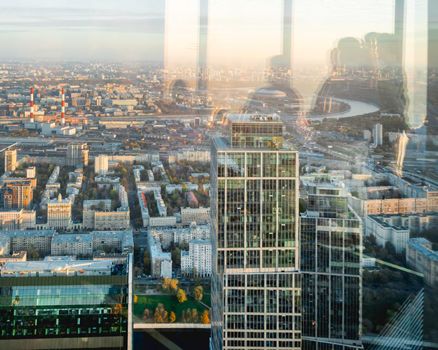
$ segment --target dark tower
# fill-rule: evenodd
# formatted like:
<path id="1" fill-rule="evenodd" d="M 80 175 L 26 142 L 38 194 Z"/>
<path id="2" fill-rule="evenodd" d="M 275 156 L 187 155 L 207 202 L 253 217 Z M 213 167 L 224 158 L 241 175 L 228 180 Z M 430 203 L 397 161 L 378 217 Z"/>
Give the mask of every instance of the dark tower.
<path id="1" fill-rule="evenodd" d="M 427 68 L 428 72 L 427 91 L 427 122 L 428 134 L 436 134 L 438 129 L 438 2 L 435 0 L 429 0 L 428 5 L 428 55 Z"/>

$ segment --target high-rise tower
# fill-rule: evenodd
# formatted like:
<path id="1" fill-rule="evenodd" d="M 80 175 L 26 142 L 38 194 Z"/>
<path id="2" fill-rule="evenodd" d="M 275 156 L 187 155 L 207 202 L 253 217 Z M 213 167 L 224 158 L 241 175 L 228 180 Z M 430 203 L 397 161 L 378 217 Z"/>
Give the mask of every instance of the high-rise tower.
<path id="1" fill-rule="evenodd" d="M 303 335 L 303 350 L 345 350 L 362 349 L 361 338 L 361 316 L 362 281 L 360 264 L 362 251 L 362 223 L 358 216 L 348 207 L 346 189 L 335 183 L 321 183 L 307 184 L 308 200 L 307 212 L 301 215 L 301 268 L 303 275 L 302 279 Z"/>
<path id="2" fill-rule="evenodd" d="M 283 136 L 283 125 L 278 116 L 245 114 L 228 116 L 230 138 L 215 138 L 212 150 L 212 205 L 211 209 L 213 248 L 212 305 L 212 349 L 223 349 L 286 348 L 301 349 L 301 322 L 300 299 L 301 290 L 299 270 L 298 177 L 298 153 L 285 146 Z"/>

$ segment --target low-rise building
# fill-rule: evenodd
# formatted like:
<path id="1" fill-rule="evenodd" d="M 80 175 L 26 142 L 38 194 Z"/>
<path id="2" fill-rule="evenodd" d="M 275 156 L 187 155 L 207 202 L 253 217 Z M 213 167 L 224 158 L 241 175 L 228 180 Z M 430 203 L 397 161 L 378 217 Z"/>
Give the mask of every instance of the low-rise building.
<path id="1" fill-rule="evenodd" d="M 130 226 L 130 214 L 127 193 L 123 186 L 119 186 L 119 200 L 121 204 L 120 207 L 115 210 L 111 210 L 111 199 L 93 200 L 85 200 L 83 203 L 83 226 L 85 229 L 102 230 L 127 230 Z"/>
<path id="2" fill-rule="evenodd" d="M 210 216 L 210 208 L 201 207 L 197 208 L 192 208 L 189 207 L 185 208 L 181 208 L 181 223 L 184 224 L 192 224 L 190 223 L 194 222 L 197 224 L 205 224 L 209 222 Z"/>
<path id="3" fill-rule="evenodd" d="M 410 231 L 408 227 L 394 225 L 389 218 L 383 216 L 371 215 L 366 217 L 365 224 L 365 232 L 367 236 L 371 235 L 375 237 L 378 245 L 385 247 L 386 243 L 391 243 L 395 249 L 398 254 L 402 253 L 406 248 L 410 235 Z"/>
<path id="4" fill-rule="evenodd" d="M 51 255 L 63 255 L 86 256 L 91 256 L 93 253 L 93 236 L 89 234 L 60 234 L 53 237 L 51 244 Z"/>
<path id="5" fill-rule="evenodd" d="M 93 251 L 95 252 L 99 250 L 106 252 L 110 251 L 113 252 L 113 251 L 121 253 L 131 253 L 134 249 L 134 245 L 133 234 L 132 230 L 124 230 L 122 231 L 94 231 L 89 234 L 93 237 Z"/>
<path id="6" fill-rule="evenodd" d="M 165 252 L 162 251 L 161 243 L 150 234 L 148 234 L 148 249 L 150 254 L 151 262 L 151 276 L 159 278 L 172 278 L 172 264 L 171 253 Z"/>
<path id="7" fill-rule="evenodd" d="M 23 209 L 19 210 L 8 210 L 0 211 L 0 230 L 12 230 L 27 229 L 31 229 L 35 228 L 36 224 L 36 212 L 33 210 L 26 210 Z"/>
<path id="8" fill-rule="evenodd" d="M 408 265 L 417 271 L 423 274 L 425 279 L 426 283 L 432 286 L 438 286 L 438 251 L 433 251 L 431 242 L 424 238 L 411 238 L 408 243 L 406 251 L 406 261 Z"/>
<path id="9" fill-rule="evenodd" d="M 58 233 L 54 230 L 21 230 L 17 231 L 5 231 L 3 235 L 7 235 L 10 239 L 11 252 L 21 251 L 23 250 L 29 252 L 30 251 L 34 251 L 40 255 L 43 256 L 49 255 L 51 251 L 51 242 L 53 238 Z"/>
<path id="10" fill-rule="evenodd" d="M 211 231 L 209 225 L 200 225 L 192 224 L 188 226 L 180 226 L 153 228 L 150 229 L 150 234 L 160 241 L 162 245 L 165 249 L 169 248 L 171 244 L 180 245 L 187 244 L 191 241 L 196 240 L 210 240 Z"/>
<path id="11" fill-rule="evenodd" d="M 6 263 L 11 262 L 18 262 L 27 261 L 27 252 L 25 251 L 18 251 L 20 252 L 15 252 L 10 255 L 0 255 L 0 266 Z"/>

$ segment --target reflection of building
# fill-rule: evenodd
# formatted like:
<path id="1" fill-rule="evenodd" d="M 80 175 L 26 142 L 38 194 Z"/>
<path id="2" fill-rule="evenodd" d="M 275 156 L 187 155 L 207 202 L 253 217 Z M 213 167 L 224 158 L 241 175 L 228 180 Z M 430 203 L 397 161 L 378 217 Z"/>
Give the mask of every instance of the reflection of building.
<path id="1" fill-rule="evenodd" d="M 72 209 L 72 205 L 71 201 L 67 198 L 63 199 L 60 193 L 57 199 L 51 200 L 47 203 L 47 225 L 49 228 L 60 229 L 65 229 L 69 227 L 71 223 L 71 219 L 72 217 L 71 213 Z"/>
<path id="2" fill-rule="evenodd" d="M 301 349 L 301 329 L 299 257 L 298 198 L 298 153 L 283 146 L 282 124 L 278 117 L 258 115 L 230 116 L 231 130 L 231 139 L 215 138 L 212 150 L 211 189 L 212 199 L 211 214 L 213 250 L 212 305 L 212 349 L 252 349 L 258 347 Z"/>
<path id="3" fill-rule="evenodd" d="M 427 284 L 432 285 L 438 286 L 438 251 L 433 251 L 432 244 L 431 242 L 424 238 L 411 238 L 408 243 L 406 251 L 406 261 L 408 265 L 423 274 L 425 280 Z"/>
<path id="4" fill-rule="evenodd" d="M 340 185 L 328 183 L 319 183 L 309 188 L 307 212 L 301 216 L 301 267 L 303 274 L 303 349 L 362 349 L 361 340 L 361 295 L 362 288 L 360 264 L 362 249 L 362 227 L 360 219 L 348 206 L 346 191 Z"/>
<path id="5" fill-rule="evenodd" d="M 427 126 L 429 133 L 435 135 L 438 129 L 438 51 L 438 2 L 434 0 L 428 0 L 428 31 L 427 35 L 428 45 L 427 49 L 428 55 L 427 66 L 428 70 L 427 93 Z"/>
<path id="6" fill-rule="evenodd" d="M 72 143 L 67 146 L 66 159 L 66 161 L 67 165 L 72 166 L 87 166 L 88 164 L 88 160 L 89 154 L 88 145 L 85 143 Z"/>
<path id="7" fill-rule="evenodd" d="M 375 124 L 373 128 L 373 141 L 375 146 L 381 146 L 383 143 L 383 128 L 382 124 Z"/>
<path id="8" fill-rule="evenodd" d="M 17 164 L 17 150 L 15 149 L 9 149 L 4 151 L 4 171 L 7 172 L 11 172 L 15 171 Z"/>
<path id="9" fill-rule="evenodd" d="M 0 336 L 0 349 L 80 349 L 89 348 L 112 349 L 132 349 L 132 260 L 132 256 L 128 256 L 123 263 L 106 260 L 93 261 L 87 260 L 76 261 L 69 258 L 47 259 L 43 261 L 7 262 L 0 269 L 0 277 L 2 297 L 0 303 L 0 322 L 3 326 Z"/>
<path id="10" fill-rule="evenodd" d="M 206 240 L 194 240 L 189 243 L 189 251 L 181 251 L 181 271 L 183 274 L 190 275 L 196 277 L 207 277 L 211 275 L 212 271 L 212 263 L 211 259 L 212 255 L 211 246 L 211 242 Z"/>

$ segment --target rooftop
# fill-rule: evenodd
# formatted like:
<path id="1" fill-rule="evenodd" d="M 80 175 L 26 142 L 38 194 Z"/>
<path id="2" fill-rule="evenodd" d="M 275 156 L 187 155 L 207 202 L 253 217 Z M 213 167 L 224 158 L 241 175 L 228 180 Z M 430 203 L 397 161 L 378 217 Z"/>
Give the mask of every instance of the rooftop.
<path id="1" fill-rule="evenodd" d="M 431 246 L 431 242 L 425 238 L 421 237 L 417 237 L 419 238 L 410 238 L 407 245 L 416 250 L 429 259 L 438 262 L 438 251 L 433 251 L 427 247 Z"/>
<path id="2" fill-rule="evenodd" d="M 3 267 L 0 268 L 0 275 L 3 277 L 12 277 L 10 276 L 21 277 L 35 275 L 51 276 L 60 275 L 72 275 L 76 274 L 93 275 L 110 275 L 113 263 L 109 260 L 97 260 L 99 261 L 87 260 L 72 261 L 70 260 L 56 260 L 16 262 L 6 262 Z"/>
<path id="3" fill-rule="evenodd" d="M 282 123 L 282 122 L 279 115 L 275 114 L 231 114 L 227 116 L 228 120 L 233 123 L 261 123 L 259 122 L 268 123 Z"/>

